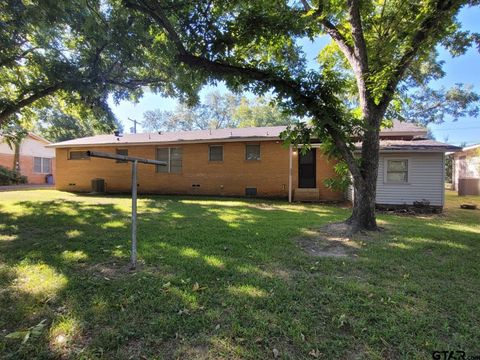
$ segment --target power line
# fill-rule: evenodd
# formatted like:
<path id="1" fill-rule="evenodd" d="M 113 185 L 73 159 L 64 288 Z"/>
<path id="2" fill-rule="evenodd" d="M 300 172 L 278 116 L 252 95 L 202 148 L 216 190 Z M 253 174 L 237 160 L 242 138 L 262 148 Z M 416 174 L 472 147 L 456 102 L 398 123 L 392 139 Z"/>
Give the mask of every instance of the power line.
<path id="1" fill-rule="evenodd" d="M 128 120 L 134 123 L 133 132 L 135 135 L 137 132 L 137 124 L 141 123 L 138 120 L 132 119 L 128 117 L 127 120 Z M 132 128 L 131 129 L 132 131 Z"/>
<path id="2" fill-rule="evenodd" d="M 459 130 L 463 130 L 476 129 L 480 129 L 480 127 L 466 127 L 462 128 L 449 128 L 437 129 L 433 129 L 431 128 L 432 131 L 444 131 Z"/>

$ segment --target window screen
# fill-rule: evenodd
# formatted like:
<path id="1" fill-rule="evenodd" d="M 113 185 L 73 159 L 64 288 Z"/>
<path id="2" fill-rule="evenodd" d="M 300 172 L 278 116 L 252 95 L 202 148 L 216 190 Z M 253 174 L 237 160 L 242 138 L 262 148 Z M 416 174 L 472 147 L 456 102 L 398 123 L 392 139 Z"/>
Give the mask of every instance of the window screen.
<path id="1" fill-rule="evenodd" d="M 157 160 L 166 162 L 167 166 L 156 165 L 156 171 L 162 173 L 181 173 L 182 169 L 182 148 L 158 148 L 156 158 Z"/>
<path id="2" fill-rule="evenodd" d="M 41 172 L 46 173 L 51 173 L 51 159 L 49 158 L 44 158 L 42 159 L 43 171 Z"/>
<path id="3" fill-rule="evenodd" d="M 180 148 L 170 148 L 170 163 L 169 161 L 170 167 L 170 172 L 173 173 L 180 173 L 182 169 L 182 149 Z"/>
<path id="4" fill-rule="evenodd" d="M 209 147 L 209 161 L 223 161 L 223 146 L 219 145 L 214 145 Z"/>
<path id="5" fill-rule="evenodd" d="M 38 157 L 34 157 L 34 172 L 39 173 L 43 172 L 42 171 L 42 158 Z"/>
<path id="6" fill-rule="evenodd" d="M 51 173 L 51 159 L 49 158 L 34 157 L 34 172 L 37 173 L 44 173 L 46 174 Z"/>
<path id="7" fill-rule="evenodd" d="M 116 154 L 121 155 L 128 156 L 128 149 L 117 149 L 116 152 Z M 126 163 L 129 161 L 122 160 L 118 160 L 115 162 L 120 163 Z"/>
<path id="8" fill-rule="evenodd" d="M 80 160 L 89 159 L 89 157 L 87 153 L 87 151 L 70 151 L 69 154 L 69 159 L 72 160 Z"/>
<path id="9" fill-rule="evenodd" d="M 387 182 L 404 183 L 408 183 L 408 160 L 404 159 L 405 160 L 387 160 Z"/>
<path id="10" fill-rule="evenodd" d="M 169 148 L 158 148 L 157 151 L 157 160 L 162 161 L 164 161 L 168 163 L 169 159 Z M 169 171 L 169 167 L 168 165 L 166 166 L 157 165 L 156 167 L 156 171 L 162 173 L 168 173 Z"/>
<path id="11" fill-rule="evenodd" d="M 246 160 L 260 160 L 260 145 L 258 144 L 250 144 L 246 145 Z"/>

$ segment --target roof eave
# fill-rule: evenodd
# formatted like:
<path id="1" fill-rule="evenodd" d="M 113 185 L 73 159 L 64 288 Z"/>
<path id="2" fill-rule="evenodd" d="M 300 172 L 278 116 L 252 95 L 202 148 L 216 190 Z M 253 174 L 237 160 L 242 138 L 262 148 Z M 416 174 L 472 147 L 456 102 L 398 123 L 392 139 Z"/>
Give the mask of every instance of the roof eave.
<path id="1" fill-rule="evenodd" d="M 196 140 L 160 141 L 136 142 L 120 142 L 102 143 L 96 144 L 92 143 L 74 144 L 63 144 L 61 143 L 51 144 L 45 147 L 54 148 L 74 148 L 95 147 L 128 146 L 147 146 L 151 145 L 156 146 L 165 145 L 186 144 L 217 143 L 231 142 L 254 141 L 277 141 L 282 140 L 278 137 L 236 137 L 232 138 L 228 138 L 208 139 Z"/>
<path id="2" fill-rule="evenodd" d="M 426 131 L 421 130 L 419 131 L 409 131 L 411 132 L 403 131 L 380 131 L 380 137 L 385 136 L 413 136 L 411 137 L 420 136 L 424 136 L 428 135 L 428 132 Z"/>

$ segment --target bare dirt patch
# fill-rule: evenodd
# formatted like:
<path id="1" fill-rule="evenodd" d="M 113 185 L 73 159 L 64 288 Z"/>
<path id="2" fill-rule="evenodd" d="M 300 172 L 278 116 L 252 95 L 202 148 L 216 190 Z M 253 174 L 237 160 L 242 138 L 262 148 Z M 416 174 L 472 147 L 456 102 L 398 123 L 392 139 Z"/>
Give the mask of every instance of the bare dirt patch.
<path id="1" fill-rule="evenodd" d="M 250 208 L 268 211 L 282 210 L 279 207 L 271 204 L 265 203 L 249 203 L 247 206 Z"/>
<path id="2" fill-rule="evenodd" d="M 326 257 L 345 258 L 358 256 L 355 254 L 361 246 L 362 242 L 369 238 L 368 234 L 358 234 L 352 235 L 351 227 L 342 221 L 341 223 L 331 223 L 317 229 L 313 229 L 305 231 L 304 235 L 296 239 L 297 244 L 308 254 L 315 257 Z"/>
<path id="3" fill-rule="evenodd" d="M 125 262 L 111 262 L 107 263 L 100 263 L 87 267 L 86 271 L 92 274 L 93 276 L 103 278 L 107 280 L 119 278 L 128 275 L 132 273 L 130 269 L 129 263 Z"/>

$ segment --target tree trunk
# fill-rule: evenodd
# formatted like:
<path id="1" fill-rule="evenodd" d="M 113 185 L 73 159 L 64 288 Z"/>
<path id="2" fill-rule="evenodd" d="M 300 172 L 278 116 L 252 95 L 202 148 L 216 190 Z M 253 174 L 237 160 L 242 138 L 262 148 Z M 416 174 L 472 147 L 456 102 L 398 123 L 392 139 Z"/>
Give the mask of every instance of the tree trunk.
<path id="1" fill-rule="evenodd" d="M 354 200 L 352 214 L 347 221 L 352 227 L 353 232 L 364 230 L 378 230 L 375 213 L 376 195 L 376 186 L 378 174 L 378 170 L 380 142 L 379 134 L 380 130 L 380 123 L 383 116 L 382 111 L 369 111 L 365 111 L 366 119 L 366 128 L 363 135 L 362 140 L 360 171 L 360 176 L 354 176 Z"/>
<path id="2" fill-rule="evenodd" d="M 374 182 L 354 181 L 354 195 L 352 215 L 346 221 L 352 226 L 352 232 L 357 232 L 363 230 L 377 230 L 377 226 L 375 213 L 376 185 Z"/>
<path id="3" fill-rule="evenodd" d="M 20 172 L 20 143 L 15 143 L 14 146 L 14 153 L 13 166 L 12 170 L 17 171 L 19 174 Z"/>

